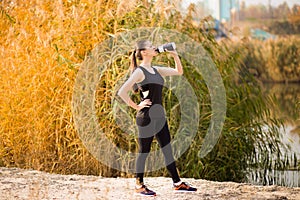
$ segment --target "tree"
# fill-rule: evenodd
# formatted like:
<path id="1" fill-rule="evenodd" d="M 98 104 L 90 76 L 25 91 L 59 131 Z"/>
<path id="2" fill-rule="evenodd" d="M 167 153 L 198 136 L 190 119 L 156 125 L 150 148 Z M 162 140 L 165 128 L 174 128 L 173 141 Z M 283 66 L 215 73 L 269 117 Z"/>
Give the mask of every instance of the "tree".
<path id="1" fill-rule="evenodd" d="M 294 5 L 292 9 L 291 10 L 290 14 L 288 16 L 288 20 L 291 24 L 295 25 L 300 24 L 300 5 Z"/>
<path id="2" fill-rule="evenodd" d="M 275 15 L 277 19 L 282 19 L 286 20 L 288 15 L 290 14 L 290 9 L 287 3 L 285 2 L 281 4 L 276 8 L 274 9 L 276 10 L 274 14 Z"/>

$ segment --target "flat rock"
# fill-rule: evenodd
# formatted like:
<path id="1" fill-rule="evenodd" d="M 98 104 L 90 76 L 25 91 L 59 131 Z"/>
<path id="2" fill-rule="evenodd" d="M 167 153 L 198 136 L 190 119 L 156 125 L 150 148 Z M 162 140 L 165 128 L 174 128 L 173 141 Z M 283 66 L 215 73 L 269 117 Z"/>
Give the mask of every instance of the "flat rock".
<path id="1" fill-rule="evenodd" d="M 26 170 L 14 168 L 0 168 L 0 199 L 3 200 L 35 199 L 40 200 L 71 200 L 75 199 L 84 200 L 97 200 L 101 199 L 113 200 L 117 199 L 121 200 L 125 199 L 145 199 L 145 197 L 136 196 L 133 191 L 135 180 L 134 178 L 108 178 L 96 176 L 74 175 L 68 175 L 52 174 L 44 172 L 32 170 Z M 226 200 L 224 199 L 236 200 L 300 200 L 300 187 L 293 188 L 277 186 L 258 186 L 244 183 L 224 182 L 215 182 L 198 179 L 182 178 L 182 180 L 187 182 L 193 186 L 198 188 L 198 191 L 193 193 L 175 193 L 172 189 L 172 182 L 171 178 L 161 177 L 146 177 L 145 182 L 149 188 L 157 192 L 157 197 L 147 197 L 147 199 L 171 200 Z"/>

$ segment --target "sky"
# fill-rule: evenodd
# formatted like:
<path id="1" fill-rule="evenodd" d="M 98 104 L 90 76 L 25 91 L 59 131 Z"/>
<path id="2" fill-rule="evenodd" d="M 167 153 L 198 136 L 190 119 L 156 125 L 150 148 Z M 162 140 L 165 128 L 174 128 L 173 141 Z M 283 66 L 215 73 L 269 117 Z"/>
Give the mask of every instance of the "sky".
<path id="1" fill-rule="evenodd" d="M 288 4 L 290 8 L 294 5 L 296 4 L 300 5 L 300 0 L 270 0 L 270 2 L 273 7 L 276 7 L 286 1 Z M 244 0 L 246 5 L 246 6 L 258 4 L 268 5 L 269 1 L 269 0 Z M 189 3 L 195 3 L 203 1 L 204 0 L 183 0 L 184 4 L 189 5 Z M 242 0 L 240 0 L 241 3 Z"/>

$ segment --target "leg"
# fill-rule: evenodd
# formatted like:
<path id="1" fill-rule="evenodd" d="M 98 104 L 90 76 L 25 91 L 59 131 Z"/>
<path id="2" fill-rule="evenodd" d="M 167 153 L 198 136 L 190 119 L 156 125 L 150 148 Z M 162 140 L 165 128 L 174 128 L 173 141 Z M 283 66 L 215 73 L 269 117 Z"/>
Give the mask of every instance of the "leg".
<path id="1" fill-rule="evenodd" d="M 145 166 L 146 159 L 150 151 L 152 141 L 154 136 L 146 137 L 145 136 L 146 134 L 150 134 L 148 133 L 144 133 L 145 129 L 141 128 L 151 123 L 149 119 L 137 118 L 137 123 L 139 132 L 138 143 L 138 148 L 139 146 L 138 153 L 139 153 L 136 160 L 136 184 L 139 185 L 143 185 L 144 170 Z"/>
<path id="2" fill-rule="evenodd" d="M 172 150 L 170 140 L 171 142 L 171 139 L 169 129 L 166 121 L 165 124 L 161 130 L 156 134 L 156 138 L 162 149 L 163 154 L 165 159 L 165 162 L 167 166 L 167 168 L 171 176 L 174 183 L 176 183 L 180 181 L 179 175 L 177 170 Z"/>
<path id="3" fill-rule="evenodd" d="M 139 153 L 137 157 L 136 164 L 136 176 L 138 186 L 143 184 L 144 171 L 146 159 L 150 151 L 151 144 L 153 140 L 153 135 L 152 137 L 146 138 L 138 138 L 139 149 Z"/>

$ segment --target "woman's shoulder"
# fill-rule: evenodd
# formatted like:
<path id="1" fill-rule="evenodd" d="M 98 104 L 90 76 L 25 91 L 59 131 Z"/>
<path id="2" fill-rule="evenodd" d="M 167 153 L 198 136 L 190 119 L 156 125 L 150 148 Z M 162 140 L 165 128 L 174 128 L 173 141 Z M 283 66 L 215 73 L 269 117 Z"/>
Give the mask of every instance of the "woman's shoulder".
<path id="1" fill-rule="evenodd" d="M 132 74 L 142 74 L 143 73 L 143 69 L 142 71 L 141 67 L 136 67 L 138 68 L 135 68 Z"/>
<path id="2" fill-rule="evenodd" d="M 159 71 L 161 68 L 161 66 L 155 65 L 153 66 L 152 66 L 155 70 Z"/>
<path id="3" fill-rule="evenodd" d="M 153 69 L 155 70 L 159 73 L 161 73 L 161 71 L 162 67 L 157 65 L 151 67 L 155 68 Z"/>
<path id="4" fill-rule="evenodd" d="M 144 80 L 145 77 L 143 72 L 141 68 L 140 70 L 140 67 L 137 67 L 133 72 L 131 76 L 133 76 L 135 78 L 136 82 L 140 82 Z"/>

